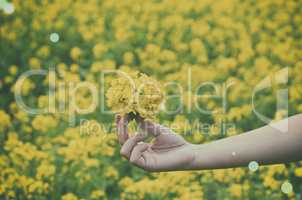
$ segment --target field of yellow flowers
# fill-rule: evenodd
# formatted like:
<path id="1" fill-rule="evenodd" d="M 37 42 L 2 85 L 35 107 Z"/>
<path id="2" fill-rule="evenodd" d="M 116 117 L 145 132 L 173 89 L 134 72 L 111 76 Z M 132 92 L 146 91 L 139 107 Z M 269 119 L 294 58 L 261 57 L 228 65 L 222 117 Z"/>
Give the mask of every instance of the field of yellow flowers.
<path id="1" fill-rule="evenodd" d="M 180 99 L 169 97 L 166 108 L 177 112 L 160 112 L 157 118 L 159 122 L 172 124 L 188 140 L 194 143 L 202 143 L 244 132 L 265 125 L 253 112 L 251 102 L 253 88 L 267 77 L 274 77 L 277 72 L 283 69 L 288 69 L 288 80 L 286 84 L 279 84 L 275 81 L 271 88 L 264 91 L 257 95 L 254 102 L 259 112 L 276 120 L 283 118 L 286 114 L 291 115 L 302 112 L 302 1 L 298 0 L 107 0 L 11 0 L 0 0 L 0 187 L 0 199 L 57 199 L 68 200 L 91 199 L 222 199 L 226 200 L 241 199 L 260 199 L 264 200 L 293 199 L 301 199 L 302 187 L 302 163 L 270 166 L 262 166 L 256 171 L 250 171 L 249 167 L 223 170 L 161 173 L 147 173 L 131 165 L 120 157 L 114 126 L 109 126 L 105 129 L 94 128 L 113 123 L 113 115 L 102 111 L 106 106 L 105 99 L 101 97 L 103 93 L 99 92 L 100 102 L 91 112 L 84 112 L 94 99 L 87 87 L 79 87 L 75 93 L 72 83 L 95 86 L 98 91 L 108 88 L 107 81 L 100 83 L 100 72 L 117 69 L 131 69 L 146 73 L 161 82 L 178 83 L 183 89 L 183 104 L 179 110 Z M 221 99 L 210 98 L 194 99 L 204 110 L 224 110 L 220 114 L 210 115 L 200 112 L 187 98 L 202 82 L 210 82 L 221 88 L 225 85 L 231 85 L 225 97 L 228 106 L 222 108 Z M 276 95 L 279 88 L 288 89 L 288 110 L 276 110 Z M 197 129 L 187 130 L 186 126 L 197 120 L 210 125 L 208 131 Z M 236 125 L 220 134 L 222 123 L 228 123 Z M 29 71 L 38 72 L 29 76 L 18 85 L 18 79 Z M 177 97 L 179 90 L 172 86 L 166 89 Z M 22 96 L 23 107 L 18 102 L 15 95 L 18 91 Z M 36 109 L 37 114 L 27 112 L 25 105 Z M 85 119 L 84 134 L 81 125 L 81 119 Z"/>

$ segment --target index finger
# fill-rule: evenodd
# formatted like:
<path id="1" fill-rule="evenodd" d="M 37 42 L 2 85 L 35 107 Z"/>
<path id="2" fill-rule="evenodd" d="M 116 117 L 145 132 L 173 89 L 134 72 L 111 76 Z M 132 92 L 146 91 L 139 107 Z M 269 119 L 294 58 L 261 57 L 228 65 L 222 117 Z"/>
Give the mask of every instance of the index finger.
<path id="1" fill-rule="evenodd" d="M 118 139 L 120 144 L 124 144 L 127 139 L 129 138 L 128 129 L 128 119 L 127 115 L 123 116 L 119 115 L 116 115 L 116 124 L 118 136 Z"/>

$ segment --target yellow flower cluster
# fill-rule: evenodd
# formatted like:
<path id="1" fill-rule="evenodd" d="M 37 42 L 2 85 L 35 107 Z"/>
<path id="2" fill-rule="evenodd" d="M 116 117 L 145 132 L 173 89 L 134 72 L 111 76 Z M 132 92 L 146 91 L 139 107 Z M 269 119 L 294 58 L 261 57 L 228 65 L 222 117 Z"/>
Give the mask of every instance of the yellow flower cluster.
<path id="1" fill-rule="evenodd" d="M 120 72 L 121 76 L 111 81 L 111 86 L 106 93 L 107 101 L 108 106 L 115 112 L 122 114 L 131 113 L 138 114 L 144 118 L 154 118 L 154 116 L 159 110 L 161 103 L 163 103 L 163 98 L 164 98 L 162 89 L 159 83 L 154 79 L 142 73 L 136 72 L 130 72 L 128 73 L 124 72 Z"/>
<path id="2" fill-rule="evenodd" d="M 32 127 L 37 130 L 43 132 L 45 132 L 52 129 L 56 128 L 57 124 L 58 124 L 57 119 L 51 116 L 38 115 L 38 116 L 33 119 L 32 123 Z"/>
<path id="3" fill-rule="evenodd" d="M 10 124 L 10 117 L 5 111 L 1 110 L 0 111 L 0 130 L 4 130 L 2 129 L 7 128 Z"/>

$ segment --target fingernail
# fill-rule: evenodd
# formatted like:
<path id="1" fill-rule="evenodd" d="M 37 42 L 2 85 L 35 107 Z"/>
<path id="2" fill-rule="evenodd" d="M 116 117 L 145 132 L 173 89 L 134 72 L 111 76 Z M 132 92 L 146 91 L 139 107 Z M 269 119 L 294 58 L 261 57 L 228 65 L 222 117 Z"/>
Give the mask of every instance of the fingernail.
<path id="1" fill-rule="evenodd" d="M 118 113 L 116 116 L 116 122 L 118 123 L 120 121 L 121 117 Z"/>

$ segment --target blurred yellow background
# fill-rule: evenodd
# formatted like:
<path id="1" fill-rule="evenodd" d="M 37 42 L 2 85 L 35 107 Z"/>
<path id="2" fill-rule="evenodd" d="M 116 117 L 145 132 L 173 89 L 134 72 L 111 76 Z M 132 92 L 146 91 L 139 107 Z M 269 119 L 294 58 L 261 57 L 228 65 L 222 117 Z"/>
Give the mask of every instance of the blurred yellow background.
<path id="1" fill-rule="evenodd" d="M 147 173 L 131 165 L 120 157 L 118 144 L 114 129 L 91 131 L 89 137 L 80 133 L 80 119 L 84 118 L 89 120 L 89 124 L 103 125 L 113 121 L 113 116 L 101 112 L 99 108 L 88 114 L 81 114 L 71 109 L 74 118 L 70 119 L 70 101 L 65 89 L 67 84 L 86 82 L 99 85 L 100 71 L 111 69 L 134 69 L 145 73 L 164 83 L 173 81 L 183 85 L 185 97 L 192 92 L 187 88 L 188 77 L 186 71 L 191 70 L 192 90 L 196 89 L 198 84 L 209 81 L 219 85 L 226 83 L 235 83 L 228 91 L 226 112 L 216 115 L 203 115 L 185 99 L 183 112 L 176 112 L 172 114 L 160 113 L 158 117 L 159 122 L 176 124 L 178 133 L 183 134 L 187 140 L 196 143 L 201 143 L 240 133 L 262 126 L 264 123 L 259 120 L 252 111 L 251 100 L 253 88 L 266 77 L 273 77 L 279 71 L 288 67 L 288 85 L 273 84 L 272 90 L 265 91 L 257 96 L 255 104 L 260 112 L 276 120 L 286 117 L 286 110 L 276 110 L 276 90 L 286 87 L 289 92 L 289 115 L 302 112 L 302 0 L 164 0 L 76 0 L 16 0 L 10 1 L 0 0 L 0 178 L 0 199 L 61 199 L 66 200 L 89 199 L 222 199 L 226 200 L 241 199 L 301 199 L 302 183 L 302 170 L 301 163 L 296 163 L 266 167 L 262 166 L 253 173 L 248 167 L 224 170 L 162 173 Z M 48 80 L 50 72 L 45 76 L 33 76 L 22 83 L 21 92 L 24 102 L 33 107 L 43 108 L 48 105 L 48 87 L 54 87 L 56 96 L 55 102 L 65 106 L 61 111 L 35 115 L 27 113 L 17 105 L 14 95 L 18 78 L 27 71 L 55 69 L 57 85 L 53 86 Z M 188 133 L 184 127 L 196 119 L 209 124 L 209 135 L 197 130 Z M 93 99 L 86 88 L 78 90 L 75 103 L 84 109 Z M 221 109 L 221 100 L 209 99 L 196 100 L 207 110 Z M 221 122 L 232 123 L 235 127 L 226 131 L 223 135 L 219 134 Z M 168 107 L 173 110 L 179 104 L 178 100 L 170 99 Z M 283 189 L 290 184 L 294 191 Z M 171 87 L 169 93 L 176 92 Z M 74 126 L 70 126 L 70 120 L 74 122 Z"/>

